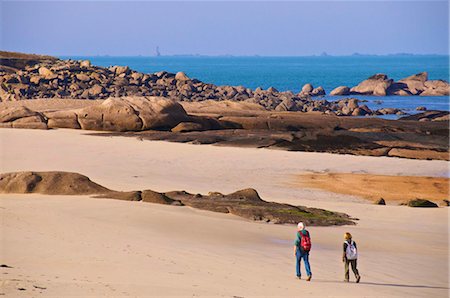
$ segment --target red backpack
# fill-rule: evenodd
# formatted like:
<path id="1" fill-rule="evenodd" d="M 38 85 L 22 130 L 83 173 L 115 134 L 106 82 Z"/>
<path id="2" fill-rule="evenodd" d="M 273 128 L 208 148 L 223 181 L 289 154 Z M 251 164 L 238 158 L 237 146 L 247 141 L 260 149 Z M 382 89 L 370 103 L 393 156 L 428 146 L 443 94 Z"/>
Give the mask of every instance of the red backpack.
<path id="1" fill-rule="evenodd" d="M 308 231 L 306 231 L 306 235 L 301 232 L 299 232 L 301 237 L 301 240 L 300 247 L 303 251 L 308 252 L 311 250 L 311 239 Z"/>

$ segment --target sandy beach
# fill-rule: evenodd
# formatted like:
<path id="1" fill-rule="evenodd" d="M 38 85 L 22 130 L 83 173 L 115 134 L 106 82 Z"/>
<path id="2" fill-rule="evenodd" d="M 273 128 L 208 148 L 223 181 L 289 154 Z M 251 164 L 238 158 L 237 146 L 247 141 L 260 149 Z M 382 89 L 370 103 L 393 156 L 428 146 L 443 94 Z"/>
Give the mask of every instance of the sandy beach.
<path id="1" fill-rule="evenodd" d="M 0 194 L 2 225 L 2 263 L 14 268 L 2 268 L 2 293 L 12 296 L 168 296 L 275 297 L 304 295 L 321 296 L 384 297 L 446 297 L 448 293 L 448 208 L 418 209 L 401 206 L 376 206 L 360 197 L 334 193 L 323 190 L 300 188 L 291 184 L 300 174 L 316 172 L 359 173 L 440 177 L 448 177 L 448 162 L 340 155 L 222 147 L 161 142 L 140 141 L 134 138 L 89 136 L 86 132 L 60 129 L 47 131 L 2 129 L 0 133 L 1 172 L 33 170 L 38 171 L 58 170 L 78 172 L 107 187 L 119 190 L 152 189 L 159 191 L 180 190 L 202 193 L 217 191 L 228 193 L 242 188 L 253 187 L 267 200 L 324 208 L 347 213 L 359 219 L 355 227 L 310 227 L 314 248 L 311 254 L 313 281 L 309 283 L 296 279 L 292 246 L 295 230 L 293 226 L 256 223 L 233 216 L 180 207 L 74 196 L 22 195 Z M 347 231 L 352 232 L 360 250 L 359 266 L 362 276 L 361 284 L 343 284 L 343 267 L 341 260 L 342 234 Z"/>
<path id="2" fill-rule="evenodd" d="M 92 297 L 227 297 L 231 298 L 300 297 L 393 297 L 450 298 L 450 164 L 449 1 L 111 1 L 2 1 L 0 7 L 1 43 L 0 58 L 0 297 Z M 36 18 L 27 16 L 37 16 L 41 34 L 36 33 Z"/>

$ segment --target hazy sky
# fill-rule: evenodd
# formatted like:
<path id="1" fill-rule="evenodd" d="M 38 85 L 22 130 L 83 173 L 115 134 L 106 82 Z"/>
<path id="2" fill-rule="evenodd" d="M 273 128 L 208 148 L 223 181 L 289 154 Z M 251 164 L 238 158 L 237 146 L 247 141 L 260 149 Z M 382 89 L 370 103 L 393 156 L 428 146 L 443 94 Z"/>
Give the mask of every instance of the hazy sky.
<path id="1" fill-rule="evenodd" d="M 110 1 L 89 2 L 49 1 L 12 1 L 0 0 L 1 31 L 0 40 L 1 49 L 15 51 L 62 55 L 154 55 L 157 44 L 162 54 L 249 55 L 291 56 L 319 54 L 324 51 L 334 55 L 343 55 L 355 52 L 377 54 L 406 52 L 421 54 L 433 53 L 448 54 L 448 22 L 449 12 L 448 1 L 435 2 L 429 1 L 358 1 L 351 1 L 241 2 L 228 2 L 210 1 L 206 2 Z"/>

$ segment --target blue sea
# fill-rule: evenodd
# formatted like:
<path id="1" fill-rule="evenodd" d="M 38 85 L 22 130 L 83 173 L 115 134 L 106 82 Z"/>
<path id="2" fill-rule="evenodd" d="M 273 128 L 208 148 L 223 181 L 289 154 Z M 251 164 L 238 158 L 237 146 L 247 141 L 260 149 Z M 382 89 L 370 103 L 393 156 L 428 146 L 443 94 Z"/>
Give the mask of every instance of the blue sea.
<path id="1" fill-rule="evenodd" d="M 218 57 L 202 56 L 171 56 L 149 57 L 140 56 L 130 57 L 95 56 L 88 57 L 70 56 L 60 57 L 64 59 L 88 59 L 95 65 L 106 67 L 112 65 L 127 65 L 134 70 L 146 73 L 152 73 L 160 71 L 178 72 L 182 71 L 192 78 L 196 78 L 204 82 L 223 85 L 243 86 L 254 89 L 258 87 L 267 88 L 272 86 L 281 91 L 291 90 L 298 93 L 304 84 L 311 83 L 314 87 L 321 86 L 329 93 L 334 88 L 341 85 L 354 86 L 363 80 L 376 73 L 385 73 L 395 81 L 420 72 L 427 71 L 430 79 L 436 79 L 449 80 L 449 56 L 390 55 L 392 56 L 321 56 L 299 57 L 264 57 L 254 56 L 248 57 L 222 56 Z M 415 113 L 415 107 L 424 106 L 428 109 L 449 110 L 449 98 L 445 96 L 439 97 L 429 97 L 411 96 L 407 97 L 393 96 L 380 97 L 364 96 L 355 96 L 358 98 L 367 100 L 369 108 L 393 107 L 400 108 L 409 113 Z M 324 96 L 328 100 L 333 100 L 338 97 Z M 374 101 L 383 101 L 380 105 Z"/>

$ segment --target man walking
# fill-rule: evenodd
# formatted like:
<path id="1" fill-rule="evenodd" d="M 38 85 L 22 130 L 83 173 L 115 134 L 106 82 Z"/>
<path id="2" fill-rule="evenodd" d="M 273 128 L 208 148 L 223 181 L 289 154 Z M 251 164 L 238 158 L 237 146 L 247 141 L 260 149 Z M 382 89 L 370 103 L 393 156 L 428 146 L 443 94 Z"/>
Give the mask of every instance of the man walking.
<path id="1" fill-rule="evenodd" d="M 306 281 L 310 281 L 312 277 L 309 261 L 309 254 L 311 247 L 311 240 L 309 232 L 305 228 L 304 222 L 300 222 L 297 226 L 298 230 L 294 244 L 294 254 L 296 258 L 296 274 L 298 279 L 301 279 L 301 260 L 303 259 L 305 266 L 307 277 Z"/>

